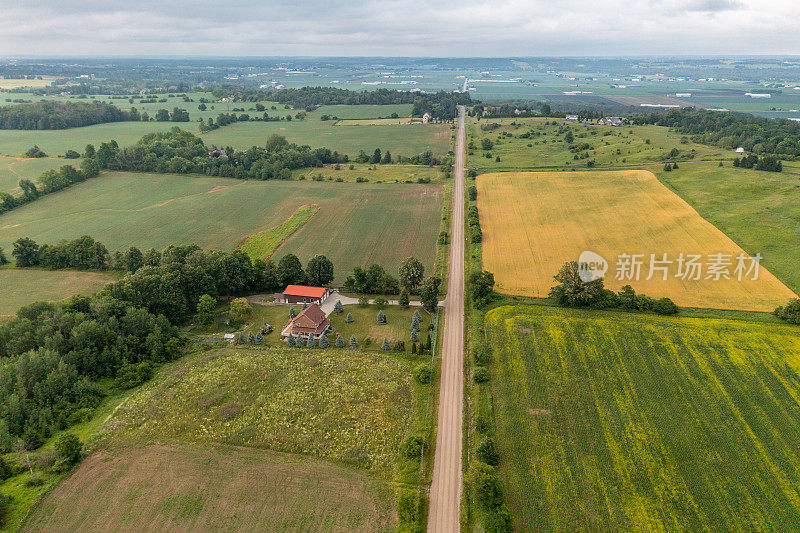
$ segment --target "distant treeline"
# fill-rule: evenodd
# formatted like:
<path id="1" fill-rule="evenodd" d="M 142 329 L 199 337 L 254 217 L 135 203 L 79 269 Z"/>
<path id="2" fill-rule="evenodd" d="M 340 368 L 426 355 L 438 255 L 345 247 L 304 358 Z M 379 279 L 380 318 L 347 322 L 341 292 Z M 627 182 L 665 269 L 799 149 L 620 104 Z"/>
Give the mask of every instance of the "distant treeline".
<path id="1" fill-rule="evenodd" d="M 694 136 L 697 142 L 714 145 L 729 149 L 740 147 L 757 154 L 769 154 L 793 158 L 800 156 L 800 123 L 784 119 L 775 119 L 760 117 L 745 113 L 712 111 L 688 108 L 659 113 L 647 113 L 632 115 L 627 118 L 634 124 L 652 124 L 674 128 L 681 133 Z"/>
<path id="2" fill-rule="evenodd" d="M 95 102 L 38 102 L 0 107 L 0 129 L 43 130 L 62 129 L 85 126 L 102 123 L 132 120 L 139 120 L 138 115 L 134 116 L 131 112 L 123 111 L 110 103 Z"/>
<path id="3" fill-rule="evenodd" d="M 213 95 L 217 98 L 228 98 L 234 101 L 247 102 L 272 101 L 311 111 L 322 105 L 368 105 L 413 104 L 413 115 L 420 116 L 428 112 L 436 119 L 451 119 L 456 116 L 456 105 L 471 105 L 471 99 L 469 93 L 456 93 L 441 91 L 434 93 L 407 92 L 383 88 L 371 91 L 355 91 L 347 89 L 324 87 L 312 87 L 281 89 L 254 89 L 231 85 L 226 85 L 214 90 Z"/>

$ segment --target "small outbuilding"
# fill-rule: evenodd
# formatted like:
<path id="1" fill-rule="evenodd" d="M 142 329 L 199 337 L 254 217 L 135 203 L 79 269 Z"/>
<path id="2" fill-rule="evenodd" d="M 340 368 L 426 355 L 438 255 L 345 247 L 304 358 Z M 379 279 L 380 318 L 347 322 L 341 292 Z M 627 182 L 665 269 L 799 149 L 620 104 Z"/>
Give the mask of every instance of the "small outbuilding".
<path id="1" fill-rule="evenodd" d="M 282 295 L 282 303 L 292 304 L 303 303 L 313 303 L 322 304 L 331 292 L 329 288 L 298 285 L 288 285 Z"/>
<path id="2" fill-rule="evenodd" d="M 737 153 L 745 153 L 745 149 L 743 147 L 739 147 L 734 151 Z"/>
<path id="3" fill-rule="evenodd" d="M 287 324 L 281 333 L 281 337 L 285 339 L 290 335 L 300 337 L 307 340 L 310 335 L 317 340 L 330 329 L 330 322 L 318 304 L 314 303 L 303 310 Z"/>

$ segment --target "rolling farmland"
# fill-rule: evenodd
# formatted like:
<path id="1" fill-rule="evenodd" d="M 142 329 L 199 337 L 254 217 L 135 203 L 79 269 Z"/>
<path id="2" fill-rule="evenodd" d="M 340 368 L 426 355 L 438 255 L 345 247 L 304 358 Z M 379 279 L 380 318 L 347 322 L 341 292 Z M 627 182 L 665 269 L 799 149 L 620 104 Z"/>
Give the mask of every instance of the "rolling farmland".
<path id="1" fill-rule="evenodd" d="M 537 531 L 761 531 L 782 530 L 800 522 L 800 462 L 796 442 L 800 429 L 797 400 L 800 395 L 800 331 L 796 327 L 756 324 L 715 319 L 670 318 L 525 306 L 495 308 L 486 315 L 485 332 L 494 350 L 494 421 L 502 459 L 501 468 L 506 497 L 518 530 Z"/>
<path id="2" fill-rule="evenodd" d="M 85 459 L 77 471 L 46 496 L 24 523 L 22 531 L 66 531 L 104 532 L 110 529 L 148 529 L 178 531 L 261 530 L 267 523 L 272 531 L 322 530 L 367 532 L 392 531 L 396 516 L 391 492 L 376 481 L 357 471 L 299 456 L 260 450 L 226 446 L 152 445 L 140 448 L 98 452 Z"/>
<path id="3" fill-rule="evenodd" d="M 438 233 L 442 192 L 440 186 L 411 184 L 331 183 L 284 181 L 246 181 L 222 178 L 113 172 L 106 174 L 44 198 L 0 216 L 0 246 L 9 251 L 14 240 L 27 235 L 39 242 L 51 243 L 88 234 L 102 242 L 111 250 L 124 249 L 130 246 L 160 249 L 170 244 L 195 243 L 206 249 L 233 250 L 246 236 L 281 225 L 300 205 L 319 204 L 319 212 L 276 251 L 277 255 L 293 252 L 304 262 L 318 254 L 326 254 L 335 263 L 337 280 L 342 281 L 354 266 L 376 262 L 393 272 L 408 255 L 416 255 L 432 271 Z"/>
<path id="4" fill-rule="evenodd" d="M 701 217 L 684 201 L 665 187 L 649 171 L 597 171 L 485 174 L 477 178 L 478 206 L 483 234 L 483 260 L 485 268 L 494 273 L 499 293 L 545 297 L 554 283 L 552 278 L 566 261 L 577 261 L 581 252 L 588 250 L 600 254 L 610 265 L 605 284 L 616 291 L 626 284 L 653 297 L 669 297 L 681 306 L 770 311 L 796 295 L 762 266 L 757 280 L 745 275 L 740 282 L 733 274 L 735 258 L 744 251 L 723 233 Z M 648 280 L 651 256 L 676 261 L 681 254 L 698 254 L 708 264 L 711 254 L 726 254 L 732 257 L 729 279 L 707 279 L 708 265 L 702 270 L 700 280 L 678 277 L 677 264 L 667 265 L 668 273 L 654 270 L 652 278 Z M 621 254 L 643 254 L 640 279 L 615 279 Z M 747 250 L 754 254 L 760 250 Z"/>
<path id="5" fill-rule="evenodd" d="M 35 269 L 11 269 L 5 268 L 0 270 L 0 315 L 12 315 L 22 306 L 41 300 L 63 300 L 76 294 L 91 295 L 116 279 L 113 275 L 100 272 L 54 271 Z"/>
<path id="6" fill-rule="evenodd" d="M 0 156 L 0 192 L 6 192 L 14 194 L 19 193 L 19 188 L 18 184 L 21 179 L 29 179 L 35 183 L 37 183 L 40 177 L 46 170 L 57 169 L 66 164 L 70 164 L 74 167 L 79 167 L 80 161 L 53 158 L 26 158 L 4 157 Z"/>

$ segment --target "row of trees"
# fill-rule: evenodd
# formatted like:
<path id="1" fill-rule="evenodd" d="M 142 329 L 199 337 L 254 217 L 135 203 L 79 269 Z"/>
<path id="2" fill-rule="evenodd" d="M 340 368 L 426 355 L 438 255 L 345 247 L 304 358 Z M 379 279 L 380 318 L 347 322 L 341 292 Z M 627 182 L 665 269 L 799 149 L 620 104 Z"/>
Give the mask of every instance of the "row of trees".
<path id="1" fill-rule="evenodd" d="M 126 112 L 111 104 L 102 102 L 55 102 L 51 101 L 31 103 L 0 107 L 0 129 L 45 130 L 71 128 L 103 123 L 132 120 L 139 120 L 139 116 L 135 116 L 130 112 Z"/>
<path id="2" fill-rule="evenodd" d="M 320 167 L 325 164 L 339 164 L 348 162 L 348 156 L 326 148 L 314 149 L 288 142 L 285 137 L 273 135 L 268 138 L 264 147 L 252 147 L 246 150 L 235 150 L 229 146 L 221 150 L 209 149 L 199 137 L 175 127 L 171 131 L 146 134 L 133 146 L 122 148 L 114 141 L 101 144 L 93 157 L 101 168 L 112 170 L 121 170 L 141 172 L 176 173 L 196 173 L 245 179 L 289 179 L 293 169 Z"/>
<path id="3" fill-rule="evenodd" d="M 775 172 L 781 172 L 783 168 L 782 163 L 778 158 L 772 155 L 765 155 L 760 158 L 754 154 L 735 159 L 733 161 L 733 166 L 744 168 Z"/>
<path id="4" fill-rule="evenodd" d="M 12 255 L 16 261 L 16 265 L 21 268 L 39 266 L 51 269 L 64 269 L 69 268 L 81 270 L 91 269 L 96 270 L 105 269 L 108 265 L 108 251 L 104 245 L 89 236 L 83 236 L 70 241 L 65 240 L 53 245 L 46 244 L 40 245 L 28 237 L 18 239 L 14 244 Z"/>
<path id="5" fill-rule="evenodd" d="M 75 184 L 97 176 L 100 170 L 98 165 L 95 161 L 89 159 L 82 161 L 81 170 L 76 170 L 72 165 L 64 165 L 58 170 L 49 170 L 44 172 L 39 179 L 39 185 L 34 184 L 30 179 L 23 179 L 18 182 L 22 192 L 16 196 L 9 193 L 0 191 L 0 214 L 35 200 L 44 195 L 58 191 Z"/>
<path id="6" fill-rule="evenodd" d="M 218 99 L 227 98 L 235 102 L 250 102 L 271 101 L 310 111 L 324 105 L 362 105 L 413 104 L 413 115 L 420 116 L 427 112 L 437 119 L 452 119 L 456 114 L 456 105 L 471 105 L 471 99 L 469 93 L 456 93 L 441 91 L 434 93 L 407 92 L 381 88 L 376 90 L 360 92 L 346 89 L 327 87 L 311 87 L 280 89 L 256 89 L 230 85 L 225 85 L 214 90 L 213 94 Z"/>
<path id="7" fill-rule="evenodd" d="M 670 298 L 654 299 L 645 295 L 637 294 L 630 285 L 624 286 L 620 292 L 616 293 L 604 287 L 603 279 L 599 278 L 588 282 L 580 278 L 578 262 L 572 261 L 564 264 L 554 278 L 559 283 L 551 288 L 550 296 L 555 299 L 559 305 L 566 307 L 589 307 L 595 309 L 603 309 L 620 308 L 625 310 L 652 311 L 658 314 L 669 315 L 678 313 L 679 309 Z"/>
<path id="8" fill-rule="evenodd" d="M 684 108 L 665 112 L 634 114 L 627 118 L 632 124 L 653 124 L 675 128 L 678 132 L 695 136 L 697 141 L 706 144 L 710 144 L 730 149 L 743 147 L 749 152 L 788 157 L 800 157 L 800 123 L 784 119 L 774 119 L 759 117 L 745 113 L 711 111 L 692 108 Z"/>

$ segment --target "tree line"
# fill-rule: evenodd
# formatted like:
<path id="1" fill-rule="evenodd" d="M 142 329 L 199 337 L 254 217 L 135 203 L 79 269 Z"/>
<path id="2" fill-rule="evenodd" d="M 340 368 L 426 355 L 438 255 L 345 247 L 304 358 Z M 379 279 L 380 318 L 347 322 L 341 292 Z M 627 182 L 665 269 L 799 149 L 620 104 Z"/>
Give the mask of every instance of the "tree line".
<path id="1" fill-rule="evenodd" d="M 52 102 L 43 102 L 29 103 L 0 107 L 0 129 L 42 130 L 63 129 L 103 123 L 133 120 L 139 120 L 138 114 L 121 110 L 117 107 L 108 103 L 100 102 Z"/>
<path id="2" fill-rule="evenodd" d="M 99 175 L 100 169 L 97 162 L 90 158 L 82 160 L 81 169 L 77 171 L 72 165 L 64 165 L 58 170 L 49 170 L 44 172 L 39 179 L 38 185 L 27 179 L 20 180 L 19 185 L 22 192 L 15 196 L 9 193 L 0 191 L 0 214 L 25 204 L 36 200 L 42 196 L 55 192 Z"/>
<path id="3" fill-rule="evenodd" d="M 629 116 L 628 120 L 634 124 L 652 124 L 670 127 L 681 133 L 694 136 L 697 142 L 714 145 L 729 149 L 741 147 L 750 152 L 761 155 L 773 155 L 793 158 L 800 156 L 800 123 L 784 119 L 772 119 L 739 112 L 724 112 L 704 110 L 692 108 L 684 108 L 665 112 L 643 113 Z"/>
<path id="4" fill-rule="evenodd" d="M 324 105 L 368 105 L 413 104 L 413 115 L 421 116 L 427 111 L 436 119 L 451 119 L 456 116 L 456 105 L 470 105 L 472 101 L 468 93 L 455 93 L 443 91 L 432 93 L 408 92 L 382 88 L 370 91 L 358 91 L 329 87 L 312 87 L 277 89 L 257 89 L 225 84 L 212 92 L 216 99 L 228 98 L 235 102 L 250 102 L 271 101 L 310 111 Z"/>

